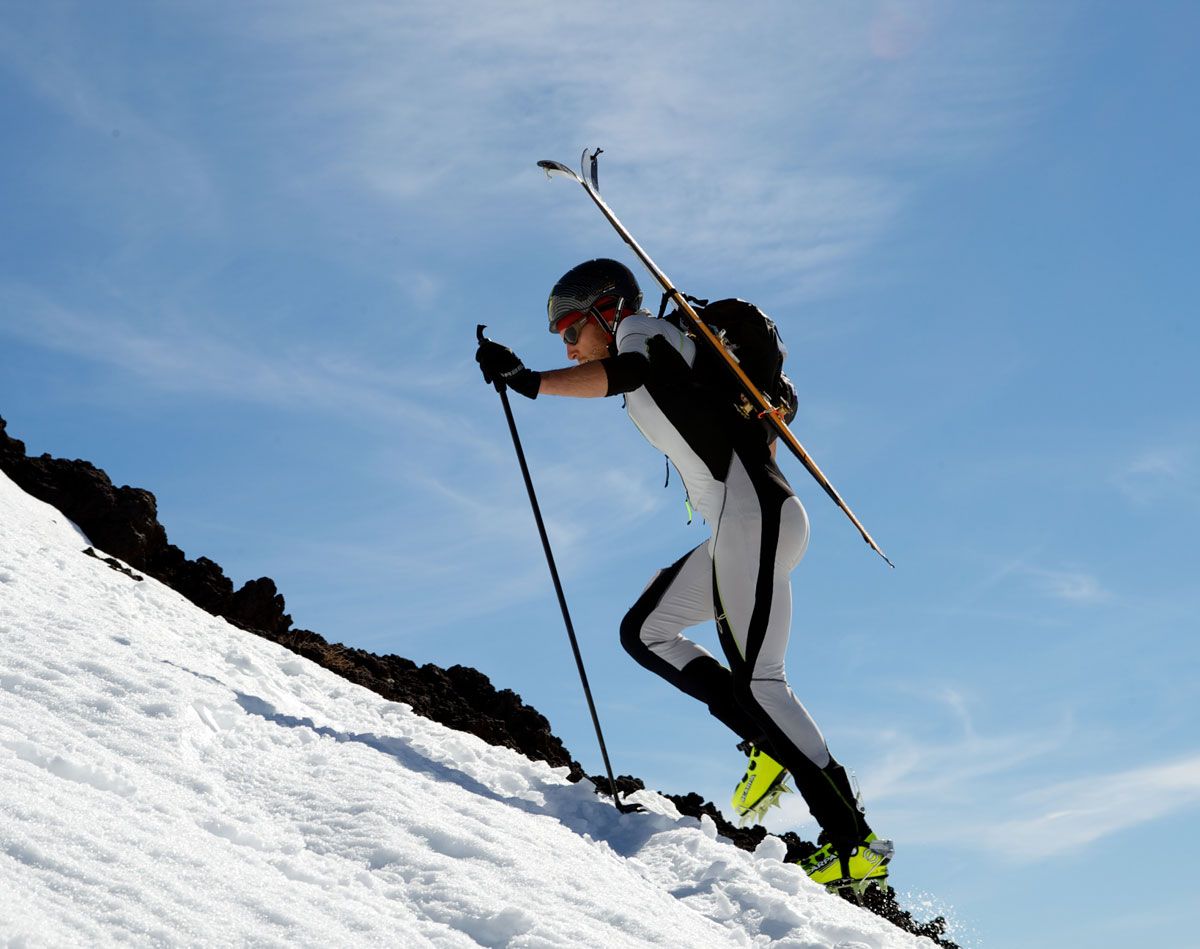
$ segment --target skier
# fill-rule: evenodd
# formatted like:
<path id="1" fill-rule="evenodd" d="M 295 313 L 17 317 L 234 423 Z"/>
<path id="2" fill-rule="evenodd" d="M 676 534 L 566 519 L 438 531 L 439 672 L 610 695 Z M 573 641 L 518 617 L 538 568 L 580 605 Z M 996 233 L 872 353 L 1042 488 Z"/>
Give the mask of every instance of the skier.
<path id="1" fill-rule="evenodd" d="M 778 797 L 788 771 L 822 829 L 817 852 L 800 862 L 811 878 L 835 890 L 861 891 L 869 884 L 883 885 L 894 848 L 871 831 L 844 768 L 833 759 L 819 728 L 787 684 L 784 667 L 791 617 L 790 573 L 806 551 L 809 529 L 806 512 L 776 464 L 774 436 L 761 425 L 740 416 L 692 371 L 697 343 L 681 329 L 640 309 L 642 296 L 634 275 L 619 261 L 596 258 L 572 268 L 555 283 L 548 300 L 549 331 L 560 335 L 575 366 L 541 372 L 530 370 L 508 347 L 484 338 L 476 354 L 486 382 L 501 382 L 530 400 L 542 395 L 601 397 L 623 394 L 630 418 L 649 442 L 669 458 L 682 477 L 691 506 L 711 525 L 711 537 L 657 573 L 621 623 L 621 643 L 635 660 L 699 701 L 743 740 L 739 747 L 750 754 L 745 773 L 733 796 L 738 813 L 759 817 Z M 728 667 L 681 633 L 684 629 L 714 619 Z"/>

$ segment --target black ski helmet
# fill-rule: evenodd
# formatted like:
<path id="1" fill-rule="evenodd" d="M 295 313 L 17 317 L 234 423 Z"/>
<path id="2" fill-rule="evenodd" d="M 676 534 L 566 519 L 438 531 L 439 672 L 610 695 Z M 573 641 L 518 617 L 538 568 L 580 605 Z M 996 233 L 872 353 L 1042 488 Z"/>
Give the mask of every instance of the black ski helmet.
<path id="1" fill-rule="evenodd" d="M 548 301 L 549 332 L 557 334 L 559 321 L 570 312 L 591 312 L 611 336 L 615 331 L 615 325 L 608 325 L 595 305 L 605 297 L 616 297 L 621 304 L 617 319 L 624 313 L 637 311 L 641 307 L 642 293 L 633 274 L 624 264 L 612 259 L 598 258 L 577 265 L 562 276 L 552 288 Z"/>

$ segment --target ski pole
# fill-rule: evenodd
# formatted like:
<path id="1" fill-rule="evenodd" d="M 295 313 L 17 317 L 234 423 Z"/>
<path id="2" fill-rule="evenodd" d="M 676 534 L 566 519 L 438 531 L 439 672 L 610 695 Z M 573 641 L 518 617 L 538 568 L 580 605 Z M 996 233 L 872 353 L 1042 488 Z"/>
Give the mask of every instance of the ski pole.
<path id="1" fill-rule="evenodd" d="M 598 157 L 602 150 L 598 149 L 590 155 L 585 148 L 581 161 L 581 174 L 576 174 L 571 168 L 557 161 L 541 160 L 537 164 L 549 176 L 556 174 L 570 178 L 580 185 L 623 240 L 687 317 L 700 336 L 720 358 L 737 379 L 747 396 L 771 423 L 790 450 L 858 530 L 862 538 L 891 568 L 895 566 L 878 545 L 768 400 L 749 379 L 736 360 L 698 315 L 691 305 L 637 242 L 600 195 L 598 188 Z M 590 165 L 589 171 L 584 170 L 585 163 Z"/>
<path id="2" fill-rule="evenodd" d="M 497 380 L 494 385 L 500 397 L 543 547 L 590 713 L 595 730 L 615 806 L 623 813 L 642 811 L 641 805 L 622 803 L 620 799 L 582 657 L 542 516 L 507 394 L 507 388 L 502 381 Z M 477 328 L 477 341 L 483 342 L 485 325 L 479 324 Z"/>

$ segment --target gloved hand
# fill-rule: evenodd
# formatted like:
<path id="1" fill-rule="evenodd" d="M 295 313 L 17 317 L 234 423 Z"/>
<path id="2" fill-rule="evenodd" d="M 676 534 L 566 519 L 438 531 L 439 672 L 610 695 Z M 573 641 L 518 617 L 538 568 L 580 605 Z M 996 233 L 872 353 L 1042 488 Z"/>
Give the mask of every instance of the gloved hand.
<path id="1" fill-rule="evenodd" d="M 525 367 L 519 357 L 510 349 L 491 340 L 485 339 L 480 342 L 476 356 L 485 381 L 493 384 L 497 382 L 530 399 L 536 399 L 540 386 L 541 374 Z"/>

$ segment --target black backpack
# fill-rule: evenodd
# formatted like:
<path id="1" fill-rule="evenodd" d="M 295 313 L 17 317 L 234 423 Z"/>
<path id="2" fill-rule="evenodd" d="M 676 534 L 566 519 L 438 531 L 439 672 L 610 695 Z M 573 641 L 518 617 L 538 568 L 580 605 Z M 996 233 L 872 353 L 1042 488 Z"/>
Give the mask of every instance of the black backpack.
<path id="1" fill-rule="evenodd" d="M 723 343 L 749 379 L 775 407 L 783 410 L 783 420 L 790 424 L 797 412 L 797 396 L 794 386 L 782 370 L 787 351 L 774 322 L 759 308 L 744 300 L 733 298 L 710 302 L 685 295 L 701 319 Z M 724 361 L 705 340 L 696 339 L 697 354 L 693 370 L 707 386 L 713 387 L 745 419 L 759 418 L 759 409 L 743 392 L 740 382 Z M 677 309 L 665 315 L 666 319 L 695 339 L 698 334 L 690 319 Z M 776 435 L 775 427 L 763 419 L 770 439 Z M 661 317 L 670 295 L 664 295 Z"/>

